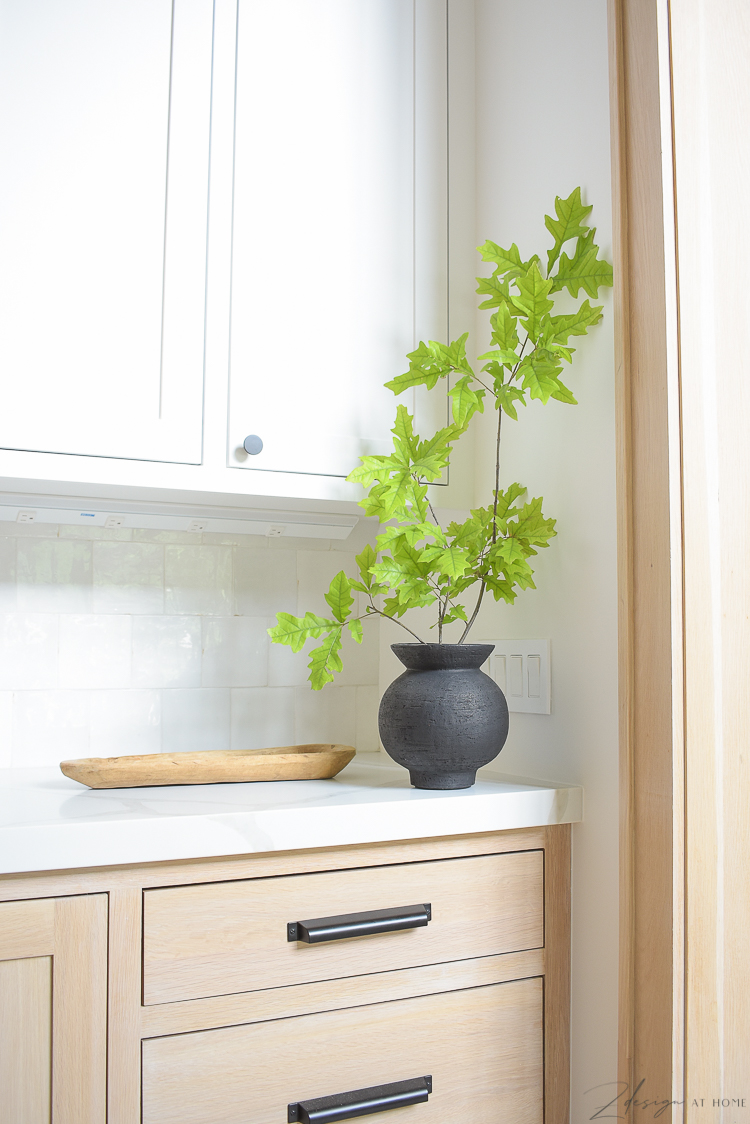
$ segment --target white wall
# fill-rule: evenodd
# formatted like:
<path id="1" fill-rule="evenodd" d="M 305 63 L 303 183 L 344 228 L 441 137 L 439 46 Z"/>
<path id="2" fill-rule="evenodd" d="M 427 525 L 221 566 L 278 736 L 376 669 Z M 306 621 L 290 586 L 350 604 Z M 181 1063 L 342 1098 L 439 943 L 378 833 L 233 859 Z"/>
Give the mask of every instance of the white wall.
<path id="1" fill-rule="evenodd" d="M 360 750 L 377 749 L 376 722 L 378 662 L 377 638 L 359 647 L 347 642 L 346 669 L 335 686 L 314 694 L 306 683 L 306 659 L 270 642 L 266 632 L 277 611 L 327 611 L 321 594 L 341 567 L 354 573 L 354 553 L 362 548 L 371 531 L 361 522 L 347 541 L 279 539 L 0 523 L 0 767 L 55 765 L 65 758 L 205 749 L 254 748 L 319 741 L 357 745 Z"/>
<path id="2" fill-rule="evenodd" d="M 605 321 L 580 341 L 568 383 L 580 405 L 534 404 L 504 428 L 502 463 L 503 481 L 522 480 L 533 496 L 544 495 L 546 512 L 558 519 L 558 536 L 538 558 L 537 590 L 522 594 L 514 606 L 489 606 L 477 627 L 477 636 L 551 638 L 554 712 L 547 716 L 515 715 L 501 765 L 509 772 L 581 783 L 585 789 L 585 822 L 574 829 L 573 892 L 572 1121 L 588 1120 L 602 1101 L 584 1091 L 616 1078 L 618 915 L 617 604 L 613 319 L 611 296 L 604 293 Z M 524 255 L 550 245 L 542 215 L 551 212 L 555 194 L 564 196 L 581 184 L 603 250 L 611 258 L 610 147 L 606 0 L 477 0 L 477 240 L 517 241 Z M 485 425 L 480 478 L 488 479 L 493 459 Z"/>

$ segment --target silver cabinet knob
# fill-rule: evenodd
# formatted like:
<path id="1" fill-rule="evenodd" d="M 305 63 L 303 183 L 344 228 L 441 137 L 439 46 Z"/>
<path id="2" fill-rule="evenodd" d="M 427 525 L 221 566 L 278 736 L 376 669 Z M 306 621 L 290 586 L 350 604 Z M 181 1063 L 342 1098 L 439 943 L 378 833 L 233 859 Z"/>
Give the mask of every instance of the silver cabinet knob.
<path id="1" fill-rule="evenodd" d="M 251 434 L 244 439 L 243 446 L 246 452 L 251 455 L 257 455 L 263 450 L 263 440 L 257 435 Z"/>

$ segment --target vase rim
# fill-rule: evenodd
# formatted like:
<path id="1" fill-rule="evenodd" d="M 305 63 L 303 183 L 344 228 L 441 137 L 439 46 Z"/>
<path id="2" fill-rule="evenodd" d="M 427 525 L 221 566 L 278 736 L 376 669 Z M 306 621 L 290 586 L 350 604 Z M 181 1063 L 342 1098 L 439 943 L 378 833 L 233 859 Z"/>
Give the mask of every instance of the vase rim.
<path id="1" fill-rule="evenodd" d="M 457 670 L 478 669 L 488 658 L 494 649 L 494 645 L 490 643 L 480 644 L 438 643 L 410 643 L 393 643 L 390 648 L 408 670 L 424 671 L 429 670 Z"/>

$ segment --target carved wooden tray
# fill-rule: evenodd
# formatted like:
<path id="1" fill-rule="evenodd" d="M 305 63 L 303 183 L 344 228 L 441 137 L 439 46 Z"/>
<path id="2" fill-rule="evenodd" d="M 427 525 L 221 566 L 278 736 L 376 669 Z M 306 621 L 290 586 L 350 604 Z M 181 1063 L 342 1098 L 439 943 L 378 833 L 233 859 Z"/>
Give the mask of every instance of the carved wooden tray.
<path id="1" fill-rule="evenodd" d="M 188 752 L 69 760 L 60 763 L 61 771 L 67 776 L 92 788 L 124 788 L 166 785 L 185 785 L 263 781 L 328 779 L 340 772 L 356 754 L 353 747 L 335 744 L 308 744 L 296 746 L 256 750 Z"/>

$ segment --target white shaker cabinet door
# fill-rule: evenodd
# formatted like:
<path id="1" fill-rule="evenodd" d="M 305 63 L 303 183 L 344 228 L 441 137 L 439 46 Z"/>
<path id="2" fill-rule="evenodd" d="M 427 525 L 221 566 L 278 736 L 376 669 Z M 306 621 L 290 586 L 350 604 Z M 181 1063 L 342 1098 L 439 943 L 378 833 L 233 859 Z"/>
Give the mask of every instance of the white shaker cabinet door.
<path id="1" fill-rule="evenodd" d="M 446 322 L 447 209 L 446 2 L 440 0 L 238 0 L 228 464 L 238 469 L 346 476 L 362 454 L 388 452 L 397 403 L 415 408 L 412 391 L 396 399 L 382 384 L 407 369 L 406 354 L 420 337 L 443 338 Z M 262 451 L 248 457 L 241 446 L 249 434 L 262 438 Z M 437 424 L 445 424 L 445 397 L 437 405 Z"/>
<path id="2" fill-rule="evenodd" d="M 0 380 L 2 384 L 0 447 L 109 457 L 197 463 L 201 460 L 205 289 L 213 4 L 205 0 L 0 0 Z"/>

